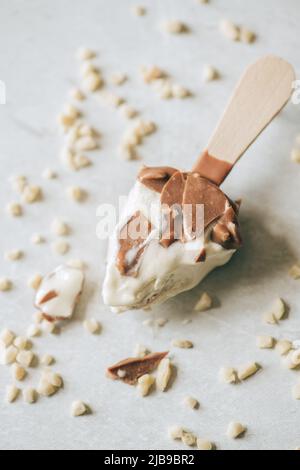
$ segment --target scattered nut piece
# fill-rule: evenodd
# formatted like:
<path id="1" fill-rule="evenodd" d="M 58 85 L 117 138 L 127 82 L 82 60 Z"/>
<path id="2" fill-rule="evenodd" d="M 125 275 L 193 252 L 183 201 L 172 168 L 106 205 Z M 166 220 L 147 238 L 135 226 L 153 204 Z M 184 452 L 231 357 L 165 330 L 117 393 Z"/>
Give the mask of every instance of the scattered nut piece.
<path id="1" fill-rule="evenodd" d="M 37 390 L 40 396 L 49 397 L 54 395 L 58 390 L 57 388 L 50 383 L 48 381 L 46 378 L 42 377 L 39 382 Z"/>
<path id="2" fill-rule="evenodd" d="M 155 322 L 158 327 L 164 327 L 169 321 L 169 319 L 165 318 L 160 318 L 155 321 L 157 322 Z"/>
<path id="3" fill-rule="evenodd" d="M 18 364 L 14 363 L 12 367 L 12 375 L 15 380 L 19 381 L 23 381 L 26 376 L 27 372 L 26 371 L 23 367 Z"/>
<path id="4" fill-rule="evenodd" d="M 239 41 L 240 39 L 240 28 L 237 26 L 232 22 L 228 20 L 225 19 L 220 22 L 220 31 L 228 38 L 234 41 Z"/>
<path id="5" fill-rule="evenodd" d="M 17 353 L 16 359 L 19 365 L 20 365 L 24 367 L 29 367 L 31 366 L 33 362 L 35 357 L 32 351 L 31 351 L 22 350 Z"/>
<path id="6" fill-rule="evenodd" d="M 206 82 L 210 82 L 216 80 L 220 77 L 220 75 L 217 69 L 214 67 L 210 65 L 205 65 L 203 69 L 203 80 Z"/>
<path id="7" fill-rule="evenodd" d="M 30 343 L 26 337 L 19 336 L 15 338 L 14 342 L 14 346 L 15 346 L 20 350 L 24 350 L 29 349 L 30 345 Z"/>
<path id="8" fill-rule="evenodd" d="M 296 359 L 293 356 L 294 351 L 290 351 L 286 357 L 283 361 L 283 363 L 288 369 L 293 370 L 298 368 L 298 365 L 294 359 Z"/>
<path id="9" fill-rule="evenodd" d="M 279 341 L 278 341 L 275 348 L 279 353 L 282 356 L 286 355 L 292 348 L 292 342 L 287 340 L 281 340 Z"/>
<path id="10" fill-rule="evenodd" d="M 143 346 L 145 345 L 137 344 L 134 350 L 134 354 L 133 352 L 134 357 L 141 358 L 143 358 L 149 354 L 150 354 L 150 352 L 147 347 Z"/>
<path id="11" fill-rule="evenodd" d="M 189 27 L 184 23 L 180 21 L 176 20 L 171 20 L 167 21 L 162 25 L 164 30 L 169 33 L 172 34 L 180 34 L 189 32 Z"/>
<path id="12" fill-rule="evenodd" d="M 27 184 L 27 180 L 26 176 L 20 175 L 16 176 L 15 176 L 10 179 L 14 191 L 15 191 L 21 194 L 24 190 Z"/>
<path id="13" fill-rule="evenodd" d="M 250 44 L 256 41 L 256 34 L 252 31 L 251 31 L 246 28 L 242 27 L 240 31 L 240 40 L 245 43 Z"/>
<path id="14" fill-rule="evenodd" d="M 96 57 L 96 53 L 92 49 L 85 47 L 80 47 L 77 52 L 77 58 L 82 61 L 84 61 L 92 59 Z"/>
<path id="15" fill-rule="evenodd" d="M 87 406 L 84 402 L 80 401 L 76 401 L 72 403 L 71 410 L 71 415 L 74 417 L 79 417 L 84 415 L 88 413 L 89 410 Z"/>
<path id="16" fill-rule="evenodd" d="M 199 407 L 199 402 L 198 400 L 194 398 L 189 396 L 190 397 L 186 397 L 184 400 L 185 405 L 192 409 L 198 409 Z"/>
<path id="17" fill-rule="evenodd" d="M 84 101 L 86 98 L 85 94 L 79 89 L 81 88 L 74 88 L 70 90 L 70 94 L 71 98 L 72 98 L 77 101 Z"/>
<path id="18" fill-rule="evenodd" d="M 42 378 L 48 381 L 48 383 L 52 385 L 57 388 L 62 388 L 63 386 L 63 381 L 62 377 L 58 374 L 54 372 L 50 369 L 45 369 L 47 370 L 43 371 Z"/>
<path id="19" fill-rule="evenodd" d="M 28 404 L 32 404 L 36 403 L 37 399 L 37 393 L 35 389 L 31 388 L 27 388 L 23 390 L 23 396 L 24 402 Z"/>
<path id="20" fill-rule="evenodd" d="M 213 302 L 212 298 L 206 293 L 203 293 L 196 305 L 195 304 L 194 310 L 198 312 L 201 312 L 206 311 L 212 308 Z"/>
<path id="21" fill-rule="evenodd" d="M 67 189 L 67 193 L 70 198 L 74 201 L 78 202 L 82 202 L 86 199 L 87 195 L 86 191 L 79 187 L 70 187 Z"/>
<path id="22" fill-rule="evenodd" d="M 70 249 L 70 244 L 67 242 L 62 240 L 58 240 L 60 241 L 55 242 L 52 246 L 54 252 L 59 255 L 63 255 L 62 256 L 68 253 Z"/>
<path id="23" fill-rule="evenodd" d="M 191 341 L 187 340 L 173 340 L 172 342 L 172 346 L 183 349 L 190 349 L 194 347 L 193 343 Z"/>
<path id="24" fill-rule="evenodd" d="M 43 178 L 49 180 L 56 179 L 57 177 L 57 173 L 49 168 L 47 168 L 43 171 L 42 176 Z"/>
<path id="25" fill-rule="evenodd" d="M 6 260 L 11 261 L 17 261 L 21 259 L 24 255 L 24 253 L 20 250 L 13 250 L 5 253 L 5 256 Z"/>
<path id="26" fill-rule="evenodd" d="M 247 428 L 241 424 L 237 422 L 231 422 L 228 427 L 227 432 L 227 437 L 228 437 L 232 439 L 236 439 L 239 437 L 240 437 L 246 432 Z"/>
<path id="27" fill-rule="evenodd" d="M 184 434 L 184 429 L 182 427 L 176 426 L 174 426 L 168 430 L 168 433 L 171 439 L 176 440 L 182 440 L 183 432 Z"/>
<path id="28" fill-rule="evenodd" d="M 197 449 L 199 450 L 206 451 L 210 451 L 214 449 L 214 444 L 209 441 L 201 438 L 197 438 Z"/>
<path id="29" fill-rule="evenodd" d="M 23 192 L 22 198 L 24 203 L 31 204 L 37 202 L 41 200 L 43 196 L 42 189 L 38 186 L 28 186 L 30 185 L 26 186 Z"/>
<path id="30" fill-rule="evenodd" d="M 41 284 L 43 279 L 42 275 L 38 274 L 36 274 L 30 278 L 27 283 L 28 287 L 32 288 L 34 290 L 38 290 Z"/>
<path id="31" fill-rule="evenodd" d="M 299 264 L 295 264 L 297 265 L 292 266 L 289 272 L 290 277 L 291 277 L 295 280 L 296 280 L 300 279 L 300 266 Z"/>
<path id="32" fill-rule="evenodd" d="M 70 228 L 68 224 L 58 219 L 55 219 L 52 224 L 52 230 L 55 235 L 60 236 L 66 236 L 70 234 Z"/>
<path id="33" fill-rule="evenodd" d="M 142 77 L 145 83 L 149 84 L 155 81 L 166 78 L 167 76 L 166 72 L 164 71 L 160 68 L 156 66 L 153 66 L 149 67 L 142 67 L 141 71 L 142 75 Z"/>
<path id="34" fill-rule="evenodd" d="M 297 366 L 299 366 L 300 364 L 300 349 L 297 350 L 292 352 L 291 353 L 291 359 L 292 363 L 296 365 Z"/>
<path id="35" fill-rule="evenodd" d="M 268 313 L 264 314 L 263 318 L 264 322 L 271 325 L 275 325 L 279 323 L 278 322 L 274 314 L 272 313 Z"/>
<path id="36" fill-rule="evenodd" d="M 45 242 L 45 238 L 42 235 L 38 234 L 33 234 L 32 239 L 31 237 L 31 242 L 36 245 L 42 244 Z"/>
<path id="37" fill-rule="evenodd" d="M 45 354 L 41 359 L 41 364 L 45 366 L 49 366 L 53 364 L 55 361 L 54 357 L 48 354 Z"/>
<path id="38" fill-rule="evenodd" d="M 119 74 L 115 74 L 111 77 L 111 81 L 113 85 L 120 86 L 124 84 L 127 80 L 128 79 L 126 75 L 121 73 L 117 73 Z"/>
<path id="39" fill-rule="evenodd" d="M 32 338 L 37 337 L 41 335 L 41 330 L 38 325 L 34 324 L 27 329 L 27 334 L 29 338 Z"/>
<path id="40" fill-rule="evenodd" d="M 16 347 L 11 345 L 3 352 L 3 364 L 5 365 L 9 365 L 13 364 L 16 360 L 18 353 L 18 351 Z"/>
<path id="41" fill-rule="evenodd" d="M 121 114 L 127 119 L 133 119 L 138 115 L 138 111 L 131 106 L 125 103 L 120 108 Z"/>
<path id="42" fill-rule="evenodd" d="M 245 380 L 249 378 L 255 374 L 259 371 L 260 367 L 257 363 L 251 363 L 239 369 L 238 373 L 238 377 L 241 381 Z"/>
<path id="43" fill-rule="evenodd" d="M 292 390 L 292 394 L 294 399 L 299 400 L 300 400 L 300 383 L 296 385 L 295 385 Z"/>
<path id="44" fill-rule="evenodd" d="M 90 136 L 87 135 L 80 138 L 76 141 L 76 149 L 79 151 L 91 151 L 95 150 L 99 148 L 99 145 L 97 141 L 94 137 Z"/>
<path id="45" fill-rule="evenodd" d="M 171 93 L 173 97 L 179 99 L 183 99 L 187 98 L 191 96 L 191 91 L 186 88 L 180 85 L 176 84 L 173 84 L 171 88 Z"/>
<path id="46" fill-rule="evenodd" d="M 23 210 L 22 206 L 18 203 L 14 202 L 7 204 L 7 211 L 11 216 L 16 217 L 21 217 L 23 214 Z"/>
<path id="47" fill-rule="evenodd" d="M 172 366 L 169 358 L 164 358 L 159 364 L 157 372 L 156 383 L 157 389 L 162 392 L 166 391 L 167 388 L 169 384 L 172 374 Z"/>
<path id="48" fill-rule="evenodd" d="M 186 446 L 190 447 L 194 447 L 196 443 L 197 439 L 197 438 L 193 433 L 185 431 L 183 431 L 182 436 L 182 441 Z"/>
<path id="49" fill-rule="evenodd" d="M 11 290 L 12 290 L 13 286 L 12 281 L 6 278 L 0 278 L 0 292 L 7 292 Z"/>
<path id="50" fill-rule="evenodd" d="M 144 397 L 148 395 L 151 389 L 151 388 L 155 381 L 155 379 L 152 375 L 148 374 L 146 374 L 144 375 L 138 379 L 138 391 L 141 396 Z"/>
<path id="51" fill-rule="evenodd" d="M 15 338 L 15 334 L 11 331 L 7 329 L 5 329 L 1 332 L 0 337 L 0 343 L 6 348 L 8 348 L 13 342 Z"/>
<path id="52" fill-rule="evenodd" d="M 15 402 L 18 397 L 20 393 L 20 389 L 18 388 L 14 385 L 11 385 L 6 388 L 6 401 L 9 403 L 11 403 Z"/>
<path id="53" fill-rule="evenodd" d="M 282 320 L 286 313 L 287 309 L 285 302 L 280 298 L 276 299 L 271 310 L 271 313 L 273 313 L 277 321 L 278 321 Z"/>
<path id="54" fill-rule="evenodd" d="M 85 329 L 90 333 L 92 334 L 96 334 L 99 333 L 100 329 L 100 323 L 96 320 L 92 318 L 90 319 L 85 320 L 83 324 Z"/>
<path id="55" fill-rule="evenodd" d="M 88 91 L 93 93 L 100 89 L 103 85 L 103 80 L 99 72 L 98 71 L 94 71 L 89 73 L 84 77 L 83 82 L 83 87 Z"/>
<path id="56" fill-rule="evenodd" d="M 231 368 L 222 368 L 219 373 L 219 378 L 221 382 L 228 384 L 235 384 L 237 381 L 237 373 L 235 369 Z"/>
<path id="57" fill-rule="evenodd" d="M 273 337 L 269 336 L 258 336 L 257 339 L 257 346 L 261 349 L 271 349 L 273 348 L 275 343 L 275 339 Z"/>
<path id="58" fill-rule="evenodd" d="M 145 16 L 147 11 L 145 7 L 140 5 L 136 5 L 132 7 L 132 10 L 133 14 L 140 17 L 141 16 Z"/>

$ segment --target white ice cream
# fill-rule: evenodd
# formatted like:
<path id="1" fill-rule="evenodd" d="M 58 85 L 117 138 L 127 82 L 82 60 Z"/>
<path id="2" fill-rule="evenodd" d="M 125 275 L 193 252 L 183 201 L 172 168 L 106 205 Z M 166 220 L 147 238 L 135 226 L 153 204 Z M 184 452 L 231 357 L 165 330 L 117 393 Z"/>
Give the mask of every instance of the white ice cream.
<path id="1" fill-rule="evenodd" d="M 110 241 L 107 270 L 103 288 L 103 296 L 105 304 L 110 306 L 117 310 L 123 311 L 148 307 L 155 304 L 159 304 L 180 293 L 191 289 L 199 283 L 214 269 L 227 263 L 234 254 L 236 250 L 226 250 L 221 246 L 210 241 L 200 239 L 185 243 L 178 241 L 172 244 L 169 248 L 165 248 L 159 243 L 158 230 L 154 229 L 150 234 L 149 243 L 140 260 L 138 273 L 137 277 L 122 275 L 116 265 L 117 255 L 119 250 L 118 235 L 120 230 L 138 210 L 149 218 L 153 227 L 160 227 L 160 194 L 149 189 L 138 180 L 129 196 L 128 204 Z M 206 251 L 206 261 L 196 263 L 195 260 L 204 247 Z"/>

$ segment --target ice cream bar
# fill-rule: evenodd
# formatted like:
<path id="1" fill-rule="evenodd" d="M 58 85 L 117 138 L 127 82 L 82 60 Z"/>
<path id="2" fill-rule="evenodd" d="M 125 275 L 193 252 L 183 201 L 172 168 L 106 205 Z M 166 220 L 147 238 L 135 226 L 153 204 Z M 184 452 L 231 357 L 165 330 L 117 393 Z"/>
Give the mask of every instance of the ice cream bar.
<path id="1" fill-rule="evenodd" d="M 239 212 L 239 204 L 232 201 L 219 187 L 241 156 L 256 138 L 286 104 L 291 94 L 294 72 L 291 66 L 283 60 L 269 55 L 247 69 L 234 94 L 207 148 L 201 156 L 191 172 L 186 172 L 170 167 L 142 168 L 138 176 L 118 225 L 110 241 L 107 269 L 103 287 L 104 302 L 118 311 L 147 308 L 155 304 L 159 304 L 180 293 L 193 288 L 200 282 L 214 269 L 227 263 L 241 245 L 241 236 L 238 218 Z"/>

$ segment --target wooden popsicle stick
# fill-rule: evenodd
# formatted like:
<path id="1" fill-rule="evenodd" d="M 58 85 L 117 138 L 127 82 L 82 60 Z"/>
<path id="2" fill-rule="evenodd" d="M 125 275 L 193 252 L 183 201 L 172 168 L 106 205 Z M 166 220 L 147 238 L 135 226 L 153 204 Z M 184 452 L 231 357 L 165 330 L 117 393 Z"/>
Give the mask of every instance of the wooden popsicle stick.
<path id="1" fill-rule="evenodd" d="M 266 56 L 249 67 L 246 71 L 238 85 L 205 151 L 200 157 L 193 170 L 218 185 L 222 183 L 237 162 L 249 147 L 286 104 L 290 98 L 293 90 L 292 85 L 295 78 L 295 73 L 293 67 L 283 59 L 273 56 Z"/>

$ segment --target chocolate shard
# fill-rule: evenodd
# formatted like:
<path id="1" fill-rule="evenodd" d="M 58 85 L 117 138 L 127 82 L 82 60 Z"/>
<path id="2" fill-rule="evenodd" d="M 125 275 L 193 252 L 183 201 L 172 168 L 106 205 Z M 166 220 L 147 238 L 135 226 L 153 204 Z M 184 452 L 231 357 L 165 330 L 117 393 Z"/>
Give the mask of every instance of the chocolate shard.
<path id="1" fill-rule="evenodd" d="M 211 240 L 227 249 L 237 249 L 241 247 L 242 241 L 239 224 L 236 211 L 233 207 L 228 207 L 226 211 L 212 230 L 211 236 Z"/>
<path id="2" fill-rule="evenodd" d="M 119 246 L 120 246 L 117 258 L 117 267 L 122 275 L 136 276 L 138 271 L 138 263 L 146 247 L 146 241 L 152 230 L 151 222 L 138 210 L 121 230 L 119 236 Z"/>
<path id="3" fill-rule="evenodd" d="M 138 179 L 143 185 L 156 192 L 161 193 L 166 183 L 167 183 L 174 173 L 179 171 L 171 167 L 145 167 L 139 172 Z"/>
<path id="4" fill-rule="evenodd" d="M 112 366 L 107 369 L 107 376 L 114 380 L 121 380 L 128 384 L 133 385 L 137 383 L 138 379 L 144 375 L 153 372 L 157 368 L 159 364 L 168 354 L 168 352 L 160 352 L 156 353 L 150 354 L 142 358 L 129 358 L 122 361 Z"/>

